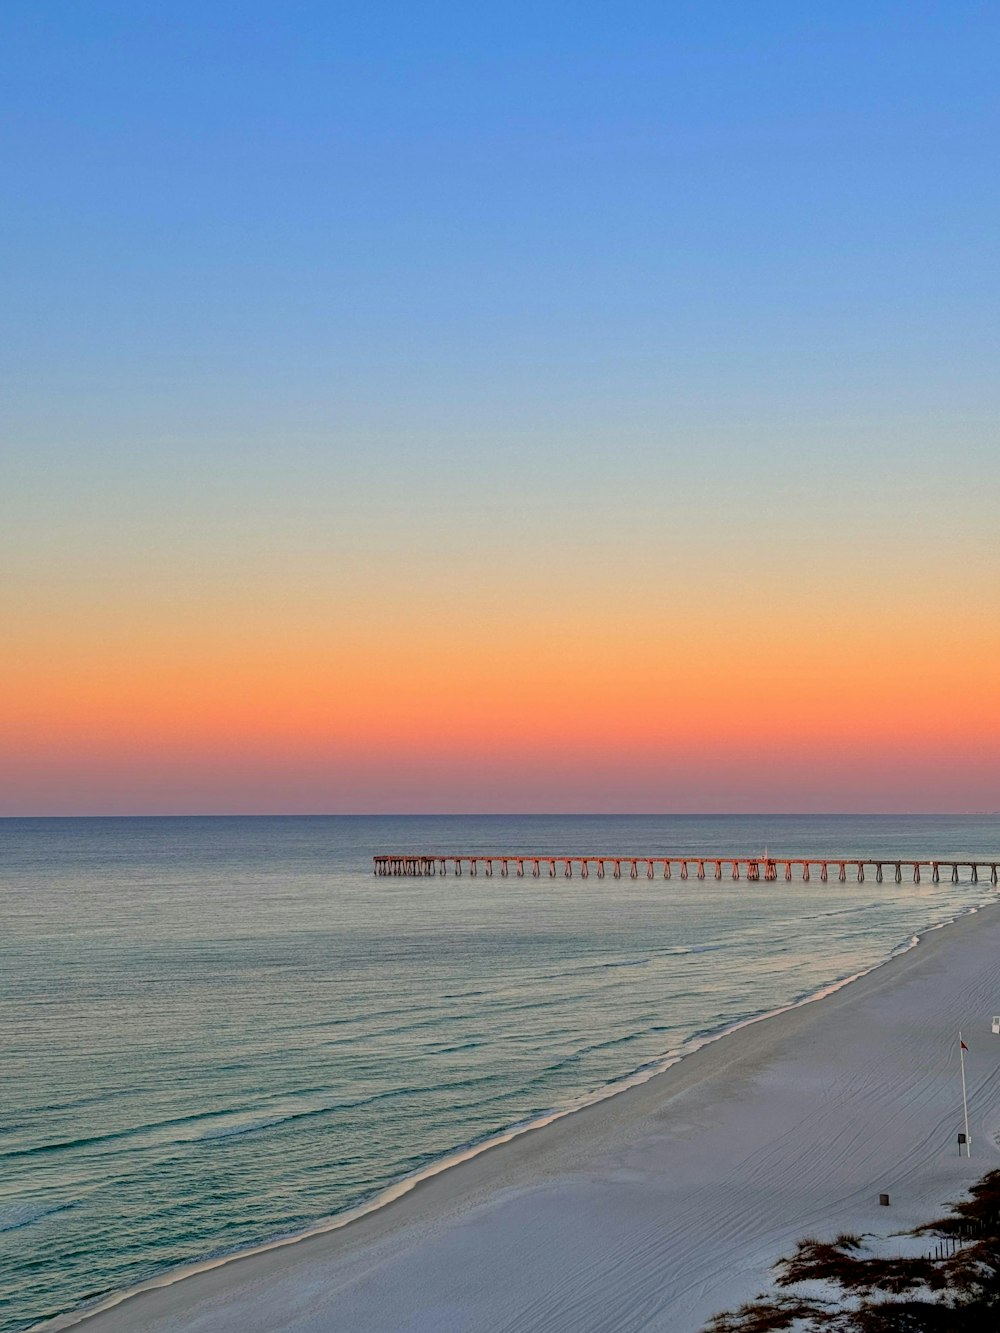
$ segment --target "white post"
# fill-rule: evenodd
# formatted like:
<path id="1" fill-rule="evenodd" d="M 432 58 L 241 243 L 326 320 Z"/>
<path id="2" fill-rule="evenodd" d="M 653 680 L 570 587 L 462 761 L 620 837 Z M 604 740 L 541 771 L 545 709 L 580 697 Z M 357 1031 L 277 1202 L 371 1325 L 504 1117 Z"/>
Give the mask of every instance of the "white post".
<path id="1" fill-rule="evenodd" d="M 967 1156 L 971 1156 L 971 1139 L 969 1130 L 966 1082 L 964 1063 L 964 1056 L 965 1050 L 962 1038 L 961 1031 L 959 1031 L 960 1057 L 963 1103 L 966 1147 Z"/>

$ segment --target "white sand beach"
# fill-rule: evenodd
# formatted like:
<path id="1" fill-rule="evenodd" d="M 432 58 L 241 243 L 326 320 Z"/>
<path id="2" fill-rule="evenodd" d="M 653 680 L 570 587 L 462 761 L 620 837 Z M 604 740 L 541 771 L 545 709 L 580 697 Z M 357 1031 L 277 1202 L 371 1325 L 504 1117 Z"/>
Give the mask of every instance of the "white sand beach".
<path id="1" fill-rule="evenodd" d="M 1000 1038 L 990 1033 L 990 1015 L 1000 1012 L 1000 911 L 993 905 L 925 937 L 916 947 L 835 993 L 722 1038 L 643 1084 L 502 1144 L 431 1177 L 389 1205 L 344 1227 L 252 1254 L 137 1293 L 84 1319 L 85 1333 L 269 1333 L 291 1329 L 298 1333 L 595 1333 L 599 1330 L 695 1333 L 714 1312 L 745 1300 L 767 1284 L 769 1266 L 805 1234 L 900 1230 L 925 1220 L 1000 1160 Z M 972 1157 L 959 1157 L 955 1138 L 962 1125 L 957 1029 L 966 1035 Z M 878 1206 L 882 1190 L 891 1193 L 891 1208 Z"/>

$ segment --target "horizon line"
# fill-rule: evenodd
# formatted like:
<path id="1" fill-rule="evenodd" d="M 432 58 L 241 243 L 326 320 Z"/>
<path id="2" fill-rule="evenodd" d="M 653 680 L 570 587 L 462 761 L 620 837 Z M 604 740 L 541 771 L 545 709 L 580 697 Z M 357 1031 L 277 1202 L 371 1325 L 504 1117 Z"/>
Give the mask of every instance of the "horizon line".
<path id="1" fill-rule="evenodd" d="M 122 812 L 0 814 L 0 820 L 137 819 L 366 819 L 393 818 L 432 819 L 516 818 L 520 819 L 629 818 L 710 819 L 749 818 L 955 818 L 1000 818 L 1000 810 L 885 810 L 867 811 L 845 810 L 783 811 L 742 810 L 720 811 L 524 811 L 483 810 L 477 811 L 404 811 L 260 811 Z"/>

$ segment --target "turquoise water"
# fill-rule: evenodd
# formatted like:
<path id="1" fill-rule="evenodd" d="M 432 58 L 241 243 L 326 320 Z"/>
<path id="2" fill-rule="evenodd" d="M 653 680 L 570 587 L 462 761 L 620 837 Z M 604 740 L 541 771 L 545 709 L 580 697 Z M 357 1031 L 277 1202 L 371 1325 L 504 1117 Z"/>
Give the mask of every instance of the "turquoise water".
<path id="1" fill-rule="evenodd" d="M 374 878 L 369 860 L 375 851 L 749 852 L 998 856 L 1000 821 L 994 818 L 491 817 L 0 820 L 0 1086 L 0 1331 L 10 1333 L 171 1267 L 308 1228 L 462 1146 L 579 1100 L 685 1048 L 696 1037 L 798 999 L 884 959 L 918 933 L 994 896 L 989 885 L 806 884 L 494 877 L 397 880 Z"/>

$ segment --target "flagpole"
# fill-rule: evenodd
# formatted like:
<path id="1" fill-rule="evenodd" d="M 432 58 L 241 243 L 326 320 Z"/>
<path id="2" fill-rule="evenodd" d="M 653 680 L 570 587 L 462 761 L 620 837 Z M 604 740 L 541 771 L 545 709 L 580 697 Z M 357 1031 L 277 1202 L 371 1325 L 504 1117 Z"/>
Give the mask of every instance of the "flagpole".
<path id="1" fill-rule="evenodd" d="M 959 1031 L 961 1073 L 964 1117 L 966 1147 L 967 1151 L 967 1156 L 971 1156 L 971 1139 L 969 1129 L 966 1082 L 964 1059 L 965 1047 L 962 1038 L 961 1031 Z"/>

